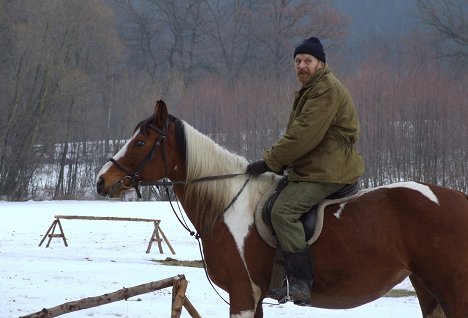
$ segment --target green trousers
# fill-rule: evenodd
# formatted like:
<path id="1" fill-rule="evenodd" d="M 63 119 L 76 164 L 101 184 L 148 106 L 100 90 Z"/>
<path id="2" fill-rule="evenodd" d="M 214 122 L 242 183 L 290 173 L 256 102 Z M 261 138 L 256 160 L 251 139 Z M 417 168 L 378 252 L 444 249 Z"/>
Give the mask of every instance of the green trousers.
<path id="1" fill-rule="evenodd" d="M 345 185 L 343 184 L 330 183 L 320 182 L 290 182 L 282 191 L 274 203 L 271 214 L 271 221 L 281 249 L 286 252 L 294 252 L 303 249 L 307 246 L 304 230 L 299 218 L 313 206 L 331 194 L 337 191 Z"/>

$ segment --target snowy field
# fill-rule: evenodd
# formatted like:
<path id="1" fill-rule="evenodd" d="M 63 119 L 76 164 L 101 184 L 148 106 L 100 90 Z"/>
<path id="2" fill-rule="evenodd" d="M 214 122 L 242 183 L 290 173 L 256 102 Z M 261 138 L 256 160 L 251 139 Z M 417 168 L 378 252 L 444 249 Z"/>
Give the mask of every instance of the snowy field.
<path id="1" fill-rule="evenodd" d="M 18 317 L 77 299 L 100 295 L 120 289 L 166 278 L 183 273 L 189 282 L 187 292 L 188 297 L 202 317 L 228 317 L 228 307 L 211 288 L 202 269 L 198 268 L 164 266 L 156 262 L 170 256 L 179 260 L 200 260 L 198 244 L 178 223 L 168 204 L 159 202 L 81 201 L 54 201 L 14 203 L 0 201 L 0 312 L 0 318 Z M 302 318 L 311 317 L 378 318 L 393 317 L 397 318 L 421 317 L 417 299 L 413 297 L 383 298 L 360 307 L 348 310 L 330 310 L 297 307 L 291 304 L 279 305 L 264 305 L 264 316 L 272 318 L 281 317 Z M 126 318 L 151 317 L 170 317 L 171 287 L 162 290 L 106 305 L 68 314 L 63 317 L 122 317 Z M 61 238 L 53 238 L 50 248 L 45 248 L 47 241 L 39 248 L 38 244 L 54 219 L 58 214 L 150 218 L 161 219 L 161 227 L 177 254 L 173 256 L 163 242 L 164 254 L 160 254 L 156 243 L 149 254 L 145 253 L 153 228 L 152 223 L 73 220 L 61 220 L 69 247 L 65 247 Z M 406 280 L 396 288 L 412 290 L 411 284 Z M 181 317 L 191 317 L 184 309 Z M 227 299 L 226 294 L 220 289 L 221 294 Z"/>

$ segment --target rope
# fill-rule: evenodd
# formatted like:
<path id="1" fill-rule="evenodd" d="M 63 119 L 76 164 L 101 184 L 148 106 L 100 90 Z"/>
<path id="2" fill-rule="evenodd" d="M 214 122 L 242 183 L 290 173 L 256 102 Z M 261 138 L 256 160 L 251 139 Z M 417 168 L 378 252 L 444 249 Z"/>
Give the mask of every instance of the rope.
<path id="1" fill-rule="evenodd" d="M 194 237 L 196 238 L 199 246 L 199 250 L 201 257 L 203 265 L 204 270 L 208 281 L 213 289 L 222 300 L 229 306 L 230 306 L 230 303 L 226 300 L 224 298 L 219 292 L 214 285 L 211 279 L 210 278 L 208 273 L 206 264 L 202 248 L 202 245 L 199 236 Z"/>
<path id="2" fill-rule="evenodd" d="M 179 222 L 186 231 L 188 231 L 191 236 L 192 236 L 196 235 L 195 231 L 190 230 L 190 229 L 184 217 L 179 204 L 177 200 L 176 201 L 178 207 L 179 213 L 178 215 L 172 203 L 172 199 L 171 201 L 169 190 L 167 186 L 164 186 L 165 191 L 172 210 L 174 213 Z M 174 186 L 171 183 L 172 187 Z M 180 217 L 179 215 L 180 213 Z"/>
<path id="3" fill-rule="evenodd" d="M 216 180 L 230 178 L 247 174 L 245 173 L 240 173 L 236 174 L 231 174 L 215 176 L 210 176 L 188 181 L 175 181 L 173 182 L 168 179 L 163 179 L 163 181 L 155 182 L 140 182 L 140 185 L 146 185 L 163 186 L 165 190 L 166 194 L 172 210 L 176 217 L 179 222 L 186 231 L 197 240 L 199 246 L 199 250 L 205 273 L 208 281 L 213 289 L 224 302 L 228 305 L 230 304 L 219 292 L 214 285 L 210 277 L 209 276 L 203 252 L 201 238 L 201 234 L 191 230 L 184 217 L 177 199 L 177 197 L 175 202 L 177 203 L 179 214 L 177 212 L 172 202 L 169 191 L 169 187 L 174 187 L 174 184 L 186 184 L 205 181 Z M 230 202 L 223 210 L 223 214 L 230 208 L 231 208 L 240 196 L 247 184 L 250 180 L 251 176 L 249 175 L 237 193 Z"/>
<path id="4" fill-rule="evenodd" d="M 186 231 L 197 240 L 197 241 L 205 275 L 212 288 L 221 299 L 229 306 L 230 304 L 220 293 L 209 276 L 201 242 L 201 235 L 191 230 L 183 215 L 179 202 L 176 197 L 177 208 L 178 206 L 178 214 L 170 197 L 169 186 L 173 188 L 174 184 L 181 184 L 183 181 L 173 182 L 166 178 L 162 181 L 152 183 L 151 185 L 159 186 L 163 186 L 172 210 L 179 222 Z M 232 174 L 216 176 L 210 176 L 183 183 L 185 184 L 197 182 L 229 178 L 246 174 L 244 173 L 240 173 L 238 174 Z M 237 193 L 223 211 L 224 214 L 237 200 L 252 177 L 249 175 Z M 287 281 L 287 296 L 280 301 L 282 302 L 274 303 L 262 301 L 262 304 L 274 306 L 280 305 L 289 300 L 289 282 Z M 141 185 L 149 185 L 142 182 Z"/>

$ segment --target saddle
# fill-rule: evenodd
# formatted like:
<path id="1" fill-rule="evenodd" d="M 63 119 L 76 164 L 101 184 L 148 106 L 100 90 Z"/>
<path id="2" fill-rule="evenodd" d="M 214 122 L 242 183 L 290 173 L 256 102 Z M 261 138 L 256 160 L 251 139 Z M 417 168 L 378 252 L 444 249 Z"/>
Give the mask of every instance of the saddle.
<path id="1" fill-rule="evenodd" d="M 278 196 L 288 183 L 287 175 L 279 181 L 279 182 L 276 188 L 269 198 L 265 202 L 262 209 L 262 216 L 263 222 L 271 228 L 273 228 L 271 222 L 271 211 L 274 203 Z M 312 206 L 307 213 L 303 214 L 300 218 L 300 220 L 303 225 L 307 242 L 314 236 L 317 218 L 317 208 L 321 202 L 317 203 L 319 204 Z M 341 198 L 353 195 L 357 193 L 359 189 L 358 182 L 346 185 L 341 189 L 325 198 L 324 200 L 332 200 Z"/>

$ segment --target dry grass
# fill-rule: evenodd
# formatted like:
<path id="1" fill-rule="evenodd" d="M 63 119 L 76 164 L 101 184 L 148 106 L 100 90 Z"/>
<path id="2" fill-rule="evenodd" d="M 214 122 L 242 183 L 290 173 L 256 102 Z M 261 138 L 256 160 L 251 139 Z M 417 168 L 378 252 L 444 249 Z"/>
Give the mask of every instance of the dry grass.
<path id="1" fill-rule="evenodd" d="M 179 260 L 169 257 L 168 257 L 164 260 L 151 260 L 154 262 L 169 266 L 179 266 L 190 267 L 203 268 L 203 262 L 200 260 L 195 260 L 191 261 L 185 260 Z"/>
<path id="2" fill-rule="evenodd" d="M 407 297 L 416 296 L 416 294 L 414 291 L 401 289 L 393 289 L 388 292 L 388 293 L 383 296 L 386 297 L 390 297 L 394 298 L 403 297 Z"/>

